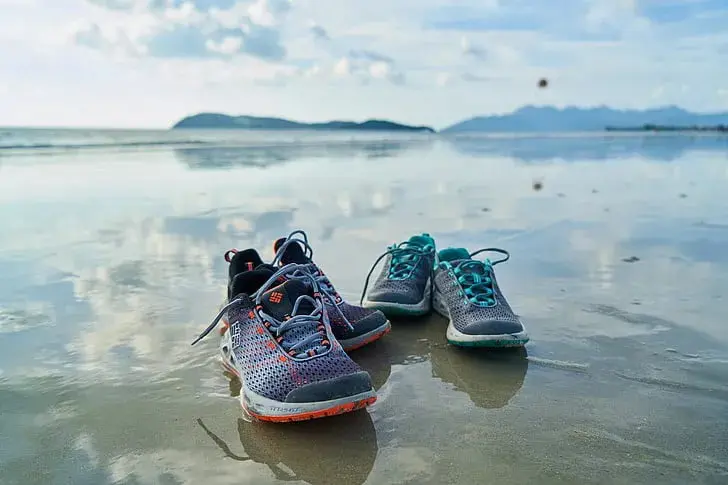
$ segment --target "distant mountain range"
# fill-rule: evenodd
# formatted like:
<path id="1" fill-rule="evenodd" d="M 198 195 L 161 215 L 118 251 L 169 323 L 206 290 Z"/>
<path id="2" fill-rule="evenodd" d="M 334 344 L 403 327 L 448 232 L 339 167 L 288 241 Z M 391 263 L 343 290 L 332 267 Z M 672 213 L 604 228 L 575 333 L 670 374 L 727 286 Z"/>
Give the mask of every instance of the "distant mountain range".
<path id="1" fill-rule="evenodd" d="M 425 126 L 414 126 L 396 123 L 392 121 L 371 119 L 361 123 L 346 121 L 333 121 L 321 123 L 303 123 L 280 118 L 245 116 L 232 116 L 216 113 L 203 113 L 184 118 L 173 126 L 173 129 L 236 129 L 259 130 L 346 130 L 427 132 L 434 133 L 435 129 Z"/>
<path id="2" fill-rule="evenodd" d="M 695 128 L 708 129 L 728 124 L 728 113 L 694 113 L 675 106 L 670 106 L 644 110 L 620 110 L 607 107 L 580 108 L 576 107 L 558 108 L 547 106 L 525 106 L 509 114 L 476 117 L 455 124 L 440 131 L 442 133 L 493 132 L 563 132 L 586 131 L 650 131 L 652 127 L 659 127 L 663 130 L 689 130 Z M 232 116 L 216 113 L 203 113 L 184 118 L 174 125 L 172 129 L 237 129 L 260 130 L 346 130 L 379 131 L 436 132 L 428 126 L 415 126 L 374 119 L 360 123 L 348 121 L 333 121 L 321 123 L 303 123 L 280 118 L 245 116 Z"/>
<path id="3" fill-rule="evenodd" d="M 683 127 L 728 125 L 728 113 L 718 113 L 702 114 L 690 112 L 678 107 L 673 106 L 644 110 L 619 110 L 606 107 L 583 108 L 569 107 L 563 109 L 547 106 L 525 106 L 509 114 L 477 117 L 457 123 L 440 131 L 444 133 L 484 132 L 561 132 L 580 131 L 629 130 L 642 129 L 646 125 Z"/>

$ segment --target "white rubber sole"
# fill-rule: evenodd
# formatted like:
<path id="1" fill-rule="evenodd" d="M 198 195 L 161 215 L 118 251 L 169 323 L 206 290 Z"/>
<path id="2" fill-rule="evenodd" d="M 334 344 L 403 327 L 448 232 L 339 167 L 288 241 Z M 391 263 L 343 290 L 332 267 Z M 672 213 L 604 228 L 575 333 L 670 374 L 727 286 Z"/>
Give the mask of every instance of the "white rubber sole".
<path id="1" fill-rule="evenodd" d="M 366 308 L 381 310 L 386 316 L 421 316 L 429 313 L 432 307 L 432 297 L 431 278 L 429 278 L 425 288 L 423 298 L 420 302 L 412 304 L 407 304 L 378 301 L 373 301 L 366 299 L 362 302 L 362 306 Z"/>
<path id="2" fill-rule="evenodd" d="M 440 293 L 436 290 L 433 295 L 433 309 L 439 314 L 450 321 L 446 331 L 446 337 L 449 343 L 457 346 L 470 347 L 485 347 L 498 348 L 521 347 L 530 340 L 525 328 L 520 332 L 512 334 L 484 335 L 471 335 L 462 333 L 456 329 L 450 317 L 448 309 Z"/>

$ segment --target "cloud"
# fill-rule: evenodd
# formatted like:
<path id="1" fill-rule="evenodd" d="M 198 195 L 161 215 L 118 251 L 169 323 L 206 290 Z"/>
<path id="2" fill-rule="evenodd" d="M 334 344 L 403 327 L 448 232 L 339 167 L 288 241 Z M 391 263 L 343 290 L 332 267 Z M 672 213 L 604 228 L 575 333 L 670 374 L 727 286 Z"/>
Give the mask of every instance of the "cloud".
<path id="1" fill-rule="evenodd" d="M 471 45 L 469 41 L 466 37 L 462 37 L 460 44 L 462 52 L 467 56 L 471 56 L 480 59 L 485 59 L 489 56 L 486 50 L 480 47 Z"/>
<path id="2" fill-rule="evenodd" d="M 368 70 L 369 73 L 372 78 L 377 79 L 388 80 L 395 84 L 403 84 L 405 80 L 403 74 L 393 69 L 392 64 L 382 61 L 375 61 L 369 65 Z"/>
<path id="3" fill-rule="evenodd" d="M 486 82 L 492 80 L 493 78 L 477 74 L 467 72 L 462 74 L 461 75 L 461 79 L 466 82 L 479 83 Z"/>
<path id="4" fill-rule="evenodd" d="M 80 45 L 96 49 L 99 49 L 107 45 L 108 42 L 100 28 L 97 24 L 91 24 L 77 30 L 72 34 L 75 42 Z"/>
<path id="5" fill-rule="evenodd" d="M 279 61 L 285 58 L 287 49 L 282 45 L 279 27 L 291 7 L 290 0 L 258 0 L 254 2 L 218 2 L 211 0 L 179 3 L 168 0 L 94 0 L 94 2 L 111 10 L 126 10 L 140 12 L 111 22 L 119 33 L 115 36 L 106 36 L 102 34 L 103 29 L 97 23 L 75 32 L 73 38 L 80 45 L 99 49 L 120 48 L 131 54 L 161 58 L 185 58 L 230 57 L 240 54 L 244 54 L 271 61 Z M 141 31 L 137 26 L 145 22 L 148 28 Z M 113 45 L 122 42 L 123 46 Z"/>
<path id="6" fill-rule="evenodd" d="M 349 52 L 349 56 L 354 59 L 361 60 L 365 62 L 381 62 L 390 64 L 394 64 L 394 60 L 390 57 L 376 52 L 365 50 L 353 50 Z"/>
<path id="7" fill-rule="evenodd" d="M 243 43 L 243 38 L 239 36 L 228 36 L 217 42 L 211 39 L 206 40 L 206 46 L 207 50 L 225 55 L 231 55 L 241 50 Z"/>
<path id="8" fill-rule="evenodd" d="M 347 77 L 353 74 L 353 69 L 352 64 L 349 58 L 343 57 L 334 65 L 333 72 L 335 76 L 342 77 Z"/>
<path id="9" fill-rule="evenodd" d="M 436 74 L 435 80 L 435 84 L 440 87 L 442 87 L 447 86 L 450 82 L 452 78 L 452 74 L 447 72 L 441 72 Z"/>
<path id="10" fill-rule="evenodd" d="M 380 81 L 385 80 L 397 85 L 405 84 L 405 75 L 401 71 L 397 69 L 395 61 L 391 57 L 377 52 L 366 50 L 350 50 L 347 55 L 339 59 L 333 67 L 333 74 L 339 78 L 355 78 L 364 83 L 374 80 Z"/>
<path id="11" fill-rule="evenodd" d="M 248 9 L 251 21 L 255 24 L 260 25 L 275 25 L 282 16 L 290 10 L 291 4 L 289 0 L 259 0 Z"/>
<path id="12" fill-rule="evenodd" d="M 87 0 L 89 3 L 113 10 L 129 10 L 133 8 L 137 2 L 134 0 Z"/>
<path id="13" fill-rule="evenodd" d="M 325 41 L 331 40 L 327 31 L 321 26 L 316 24 L 312 24 L 309 29 L 314 38 L 318 40 Z"/>

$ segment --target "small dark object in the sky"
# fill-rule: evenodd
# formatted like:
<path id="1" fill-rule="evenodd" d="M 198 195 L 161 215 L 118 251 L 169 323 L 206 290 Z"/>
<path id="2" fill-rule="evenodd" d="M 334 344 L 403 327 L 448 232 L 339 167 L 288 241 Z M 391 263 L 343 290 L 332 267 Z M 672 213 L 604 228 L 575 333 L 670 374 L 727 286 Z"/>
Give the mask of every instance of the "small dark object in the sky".
<path id="1" fill-rule="evenodd" d="M 543 183 L 540 181 L 534 181 L 533 184 L 533 190 L 538 191 L 542 189 L 543 187 Z"/>
<path id="2" fill-rule="evenodd" d="M 490 210 L 489 208 L 485 207 L 480 210 L 483 212 L 489 212 Z"/>
<path id="3" fill-rule="evenodd" d="M 632 257 L 622 259 L 622 261 L 628 263 L 632 263 L 640 261 L 640 258 L 639 258 L 635 256 L 630 256 Z"/>
<path id="4" fill-rule="evenodd" d="M 682 193 L 678 195 L 680 196 L 678 197 L 683 198 L 687 198 L 687 194 L 683 193 Z"/>
<path id="5" fill-rule="evenodd" d="M 557 193 L 557 196 L 560 198 L 564 198 L 565 196 L 565 194 L 563 193 Z"/>
<path id="6" fill-rule="evenodd" d="M 545 78 L 541 78 L 538 84 L 539 88 L 546 88 L 548 85 L 548 80 Z"/>
<path id="7" fill-rule="evenodd" d="M 592 193 L 594 194 L 598 193 L 598 190 L 596 189 L 592 189 Z"/>

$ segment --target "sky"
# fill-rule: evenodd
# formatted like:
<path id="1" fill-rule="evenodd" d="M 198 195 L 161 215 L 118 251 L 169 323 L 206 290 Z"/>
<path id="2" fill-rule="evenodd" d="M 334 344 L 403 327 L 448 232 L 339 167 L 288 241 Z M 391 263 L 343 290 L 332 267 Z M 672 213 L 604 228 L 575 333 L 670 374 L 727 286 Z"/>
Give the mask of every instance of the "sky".
<path id="1" fill-rule="evenodd" d="M 618 108 L 642 108 L 674 104 L 696 111 L 728 111 L 728 2 L 719 0 L 0 0 L 0 126 L 37 126 L 165 128 L 186 115 L 202 112 L 275 116 L 304 121 L 380 118 L 441 128 L 471 116 L 509 112 L 527 104 L 565 106 L 607 105 Z M 541 77 L 550 80 L 547 89 L 537 88 Z"/>

